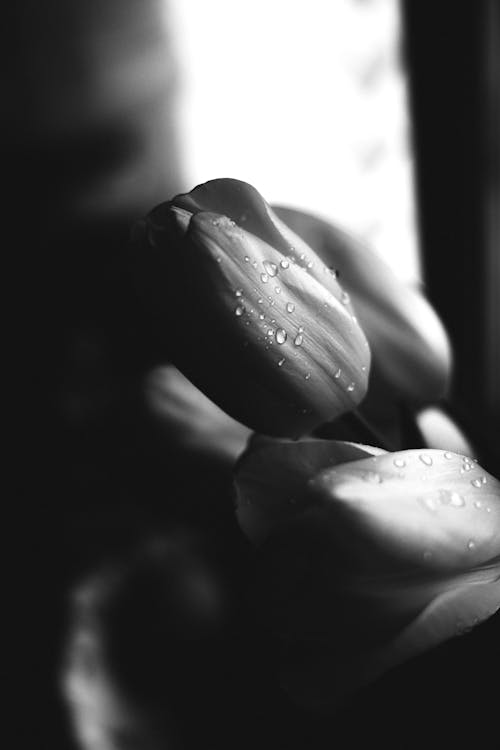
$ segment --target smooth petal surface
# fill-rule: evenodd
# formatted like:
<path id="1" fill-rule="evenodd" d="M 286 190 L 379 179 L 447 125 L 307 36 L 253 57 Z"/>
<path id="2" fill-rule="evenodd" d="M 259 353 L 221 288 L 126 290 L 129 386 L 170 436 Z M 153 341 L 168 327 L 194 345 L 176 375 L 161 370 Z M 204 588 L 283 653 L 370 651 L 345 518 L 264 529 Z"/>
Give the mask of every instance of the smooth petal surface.
<path id="1" fill-rule="evenodd" d="M 404 398 L 419 403 L 437 401 L 447 392 L 452 370 L 452 352 L 446 332 L 437 314 L 423 295 L 409 285 L 400 281 L 386 262 L 361 241 L 324 220 L 298 210 L 275 205 L 274 212 L 313 248 L 324 264 L 337 269 L 341 282 L 352 297 L 355 309 L 370 344 L 374 360 L 374 377 L 381 377 Z"/>
<path id="2" fill-rule="evenodd" d="M 264 540 L 275 525 L 294 517 L 308 506 L 309 500 L 307 495 L 309 478 L 322 470 L 342 463 L 384 453 L 381 449 L 345 442 L 313 439 L 299 441 L 274 440 L 261 438 L 252 444 L 239 460 L 235 474 L 235 483 L 237 506 L 237 517 L 241 528 L 251 541 L 258 544 Z"/>
<path id="3" fill-rule="evenodd" d="M 233 180 L 215 180 L 154 209 L 136 230 L 135 240 L 144 255 L 147 281 L 143 289 L 170 344 L 171 359 L 195 385 L 231 416 L 251 428 L 267 434 L 296 437 L 356 406 L 366 394 L 370 361 L 369 346 L 350 305 L 349 297 L 330 273 L 317 278 L 318 257 L 297 237 L 282 234 L 279 220 L 274 221 L 266 203 L 252 186 Z"/>
<path id="4" fill-rule="evenodd" d="M 500 609 L 500 483 L 469 458 L 447 451 L 427 449 L 385 453 L 321 468 L 305 486 L 299 480 L 300 507 L 292 513 L 281 508 L 281 499 L 274 487 L 287 486 L 289 466 L 273 461 L 283 478 L 264 472 L 261 482 L 274 489 L 261 491 L 265 503 L 270 505 L 273 522 L 259 550 L 253 601 L 259 616 L 288 646 L 281 673 L 283 684 L 297 702 L 326 711 L 348 694 L 402 662 L 480 623 Z M 314 473 L 314 460 L 309 457 L 304 461 Z M 257 496 L 257 482 L 252 489 Z"/>

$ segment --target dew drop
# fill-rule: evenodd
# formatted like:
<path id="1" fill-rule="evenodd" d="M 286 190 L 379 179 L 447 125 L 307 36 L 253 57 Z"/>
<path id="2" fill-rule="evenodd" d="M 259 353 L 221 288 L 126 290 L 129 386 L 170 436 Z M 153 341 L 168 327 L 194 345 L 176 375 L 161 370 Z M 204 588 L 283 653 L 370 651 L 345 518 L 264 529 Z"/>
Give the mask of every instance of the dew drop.
<path id="1" fill-rule="evenodd" d="M 278 266 L 274 263 L 270 261 L 266 260 L 262 262 L 265 270 L 270 277 L 274 277 L 277 275 L 278 271 Z"/>
<path id="2" fill-rule="evenodd" d="M 243 292 L 242 291 L 241 289 L 237 289 L 235 292 L 235 296 L 239 298 L 240 297 L 241 297 Z"/>
<path id="3" fill-rule="evenodd" d="M 429 510 L 433 512 L 437 511 L 437 506 L 435 498 L 430 496 L 425 497 L 419 498 L 420 502 Z"/>
<path id="4" fill-rule="evenodd" d="M 351 382 L 347 387 L 347 391 L 351 392 L 353 391 L 355 387 L 355 383 L 353 382 Z"/>
<path id="5" fill-rule="evenodd" d="M 378 473 L 371 471 L 367 471 L 363 476 L 364 481 L 374 484 L 378 484 L 382 483 L 382 479 Z"/>
<path id="6" fill-rule="evenodd" d="M 295 307 L 294 303 L 290 302 L 289 301 L 286 305 L 286 311 L 289 313 L 293 313 L 295 309 Z"/>
<path id="7" fill-rule="evenodd" d="M 277 363 L 279 368 L 280 367 L 285 363 L 285 358 L 281 358 Z"/>
<path id="8" fill-rule="evenodd" d="M 305 257 L 306 257 L 304 252 L 303 254 L 302 252 L 302 255 L 301 253 L 299 257 L 300 259 L 300 260 L 304 261 Z"/>
<path id="9" fill-rule="evenodd" d="M 475 548 L 475 542 L 471 539 L 470 539 L 467 544 L 467 549 L 471 551 L 473 551 Z"/>
<path id="10" fill-rule="evenodd" d="M 338 277 L 338 273 L 337 269 L 333 268 L 334 267 L 330 267 L 327 269 L 334 279 L 337 279 Z"/>
<path id="11" fill-rule="evenodd" d="M 290 264 L 288 260 L 284 259 L 280 261 L 280 266 L 284 269 L 288 269 Z"/>
<path id="12" fill-rule="evenodd" d="M 247 264 L 250 260 L 249 256 L 245 255 L 244 258 L 244 260 Z"/>
<path id="13" fill-rule="evenodd" d="M 478 509 L 481 509 L 482 507 L 482 502 L 480 500 L 476 500 L 475 502 L 474 500 L 474 507 Z"/>
<path id="14" fill-rule="evenodd" d="M 490 506 L 486 507 L 486 512 L 490 513 L 491 512 L 491 508 L 489 507 Z"/>
<path id="15" fill-rule="evenodd" d="M 464 507 L 465 505 L 465 501 L 464 499 L 459 493 L 455 492 L 451 492 L 450 497 L 449 504 L 454 507 Z"/>
<path id="16" fill-rule="evenodd" d="M 277 286 L 275 288 L 275 292 L 278 294 L 282 293 L 281 292 L 281 287 Z"/>
<path id="17" fill-rule="evenodd" d="M 307 264 L 307 268 L 310 269 L 312 268 L 314 264 L 313 261 L 309 261 Z"/>
<path id="18" fill-rule="evenodd" d="M 350 298 L 349 294 L 345 291 L 342 291 L 341 296 L 341 301 L 343 304 L 347 304 L 350 302 Z"/>
<path id="19" fill-rule="evenodd" d="M 272 337 L 274 334 L 274 329 L 270 328 L 267 331 L 267 335 Z"/>
<path id="20" fill-rule="evenodd" d="M 434 463 L 432 459 L 429 455 L 425 454 L 421 454 L 419 457 L 420 461 L 426 465 L 426 466 L 430 466 Z"/>
<path id="21" fill-rule="evenodd" d="M 453 458 L 453 454 L 450 452 L 448 451 L 444 453 L 444 458 L 448 460 L 451 460 Z"/>
<path id="22" fill-rule="evenodd" d="M 301 346 L 303 342 L 303 336 L 300 334 L 299 334 L 295 337 L 294 342 L 295 346 Z"/>
<path id="23" fill-rule="evenodd" d="M 393 462 L 394 466 L 395 466 L 398 468 L 403 468 L 406 466 L 406 462 L 404 459 L 400 458 L 396 458 Z"/>
<path id="24" fill-rule="evenodd" d="M 304 377 L 305 380 L 309 380 L 311 377 L 311 373 L 309 372 L 305 374 Z"/>
<path id="25" fill-rule="evenodd" d="M 235 308 L 234 313 L 237 317 L 241 317 L 244 313 L 245 312 L 245 308 L 241 305 L 239 305 Z"/>
<path id="26" fill-rule="evenodd" d="M 257 261 L 253 260 L 255 261 L 252 261 L 251 266 L 252 264 L 252 267 L 256 269 L 258 266 Z"/>
<path id="27" fill-rule="evenodd" d="M 472 465 L 469 463 L 464 462 L 462 466 L 462 471 L 465 472 L 471 471 L 473 469 L 473 465 Z"/>
<path id="28" fill-rule="evenodd" d="M 262 313 L 259 314 L 259 319 L 262 320 L 266 319 L 265 318 L 265 315 Z"/>
<path id="29" fill-rule="evenodd" d="M 339 379 L 341 375 L 341 368 L 338 368 L 336 372 L 334 374 L 334 378 Z"/>
<path id="30" fill-rule="evenodd" d="M 257 303 L 261 305 L 262 303 L 263 305 L 263 298 L 261 297 L 259 297 L 257 301 Z"/>
<path id="31" fill-rule="evenodd" d="M 474 487 L 479 488 L 482 486 L 482 482 L 481 478 L 478 478 L 471 480 L 471 485 Z"/>
<path id="32" fill-rule="evenodd" d="M 487 478 L 484 476 L 482 476 L 481 479 L 481 481 L 483 485 L 487 483 Z"/>
<path id="33" fill-rule="evenodd" d="M 286 331 L 282 328 L 278 328 L 280 329 L 277 329 L 275 337 L 278 344 L 284 344 L 287 339 L 287 335 Z"/>
<path id="34" fill-rule="evenodd" d="M 260 277 L 263 283 L 267 283 L 269 278 L 268 274 L 266 273 L 261 273 L 261 275 Z"/>
<path id="35" fill-rule="evenodd" d="M 219 256 L 216 257 L 216 262 L 220 264 L 222 262 L 222 258 Z"/>

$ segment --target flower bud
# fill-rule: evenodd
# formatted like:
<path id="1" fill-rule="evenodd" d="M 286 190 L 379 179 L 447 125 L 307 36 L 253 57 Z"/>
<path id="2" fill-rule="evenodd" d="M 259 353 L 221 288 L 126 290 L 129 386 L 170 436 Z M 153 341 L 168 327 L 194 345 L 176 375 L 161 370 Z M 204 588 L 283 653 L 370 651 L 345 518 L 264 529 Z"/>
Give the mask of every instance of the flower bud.
<path id="1" fill-rule="evenodd" d="M 136 275 L 141 279 L 143 296 L 154 309 L 157 324 L 163 332 L 171 359 L 188 378 L 227 413 L 249 427 L 267 434 L 295 437 L 354 408 L 366 393 L 370 358 L 369 346 L 354 314 L 348 297 L 332 274 L 326 273 L 317 255 L 277 219 L 257 191 L 246 183 L 226 179 L 213 180 L 154 209 L 136 229 Z"/>
<path id="2" fill-rule="evenodd" d="M 384 260 L 360 240 L 326 221 L 304 212 L 283 207 L 274 207 L 274 211 L 292 229 L 311 245 L 323 262 L 337 271 L 341 282 L 351 296 L 358 316 L 371 348 L 373 359 L 372 379 L 381 380 L 385 391 L 416 403 L 436 402 L 448 391 L 452 368 L 452 353 L 447 334 L 436 312 L 423 295 L 409 284 L 401 281 Z"/>
<path id="3" fill-rule="evenodd" d="M 317 462 L 306 455 L 311 474 L 309 481 L 300 480 L 300 505 L 293 514 L 276 497 L 275 487 L 289 485 L 288 471 L 293 471 L 299 442 L 292 450 L 282 444 L 280 461 L 273 460 L 274 476 L 267 461 L 262 464 L 260 514 L 269 505 L 267 536 L 259 548 L 253 599 L 257 614 L 287 645 L 290 656 L 283 666 L 282 681 L 291 696 L 303 705 L 327 710 L 345 695 L 397 665 L 487 619 L 500 608 L 500 483 L 471 459 L 455 453 L 429 449 L 384 453 L 342 463 L 315 471 L 314 464 L 325 467 L 324 448 L 304 445 L 305 452 L 318 451 Z M 237 474 L 239 507 L 249 500 L 255 505 L 258 487 Z M 350 450 L 337 447 L 331 453 Z"/>

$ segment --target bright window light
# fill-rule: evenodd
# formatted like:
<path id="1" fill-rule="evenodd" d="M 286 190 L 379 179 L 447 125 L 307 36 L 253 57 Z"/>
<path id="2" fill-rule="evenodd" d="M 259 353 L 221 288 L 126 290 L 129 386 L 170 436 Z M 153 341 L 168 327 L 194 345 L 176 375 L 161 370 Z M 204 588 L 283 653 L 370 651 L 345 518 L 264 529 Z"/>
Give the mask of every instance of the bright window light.
<path id="1" fill-rule="evenodd" d="M 255 0 L 250 4 L 224 0 L 165 0 L 170 22 L 174 29 L 181 70 L 181 139 L 187 188 L 215 177 L 234 177 L 252 183 L 268 201 L 310 210 L 364 237 L 392 266 L 399 276 L 409 281 L 419 281 L 420 273 L 416 231 L 412 157 L 409 141 L 406 82 L 399 60 L 400 30 L 399 0 Z"/>

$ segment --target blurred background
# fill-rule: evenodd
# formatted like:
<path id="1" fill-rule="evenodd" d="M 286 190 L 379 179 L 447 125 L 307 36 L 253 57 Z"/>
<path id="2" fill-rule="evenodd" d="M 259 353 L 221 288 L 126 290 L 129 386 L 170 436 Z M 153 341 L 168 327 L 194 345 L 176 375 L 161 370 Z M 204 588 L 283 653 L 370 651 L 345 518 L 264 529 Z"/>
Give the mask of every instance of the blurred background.
<path id="1" fill-rule="evenodd" d="M 5 71 L 7 95 L 2 136 L 9 235 L 7 256 L 12 259 L 16 423 L 13 433 L 20 443 L 20 528 L 30 526 L 37 565 L 29 555 L 16 554 L 22 603 L 27 606 L 23 678 L 40 709 L 22 729 L 30 743 L 44 735 L 49 747 L 90 748 L 175 746 L 184 730 L 166 731 L 144 709 L 135 725 L 112 737 L 106 729 L 85 734 L 80 715 L 68 697 L 68 683 L 82 685 L 91 705 L 102 673 L 102 632 L 108 633 L 144 566 L 167 571 L 169 597 L 177 593 L 176 579 L 200 565 L 210 580 L 207 610 L 188 615 L 207 627 L 207 644 L 231 643 L 220 659 L 228 664 L 239 651 L 227 633 L 245 632 L 237 604 L 214 622 L 205 613 L 225 597 L 234 602 L 236 584 L 219 573 L 229 566 L 245 574 L 248 549 L 235 535 L 230 496 L 230 464 L 190 453 L 160 427 L 148 405 L 145 382 L 158 363 L 158 345 L 131 287 L 125 251 L 132 223 L 158 203 L 211 178 L 230 176 L 252 182 L 267 200 L 312 211 L 365 238 L 402 279 L 424 290 L 449 330 L 455 354 L 455 375 L 447 407 L 478 446 L 484 467 L 499 477 L 500 391 L 500 285 L 499 107 L 500 77 L 498 4 L 493 1 L 429 4 L 406 0 L 256 0 L 252 4 L 225 0 L 88 0 L 26 2 L 7 10 L 12 37 Z M 123 702 L 108 711 L 119 725 L 129 706 L 160 704 L 151 715 L 165 715 L 168 690 L 159 679 L 154 701 L 143 698 L 144 674 L 134 671 L 120 680 L 129 688 Z M 90 656 L 63 670 L 64 643 L 88 643 Z M 147 637 L 129 615 L 125 653 Z M 86 725 L 108 726 L 94 711 Z M 143 608 L 156 607 L 154 592 Z M 147 658 L 157 661 L 159 646 Z"/>

